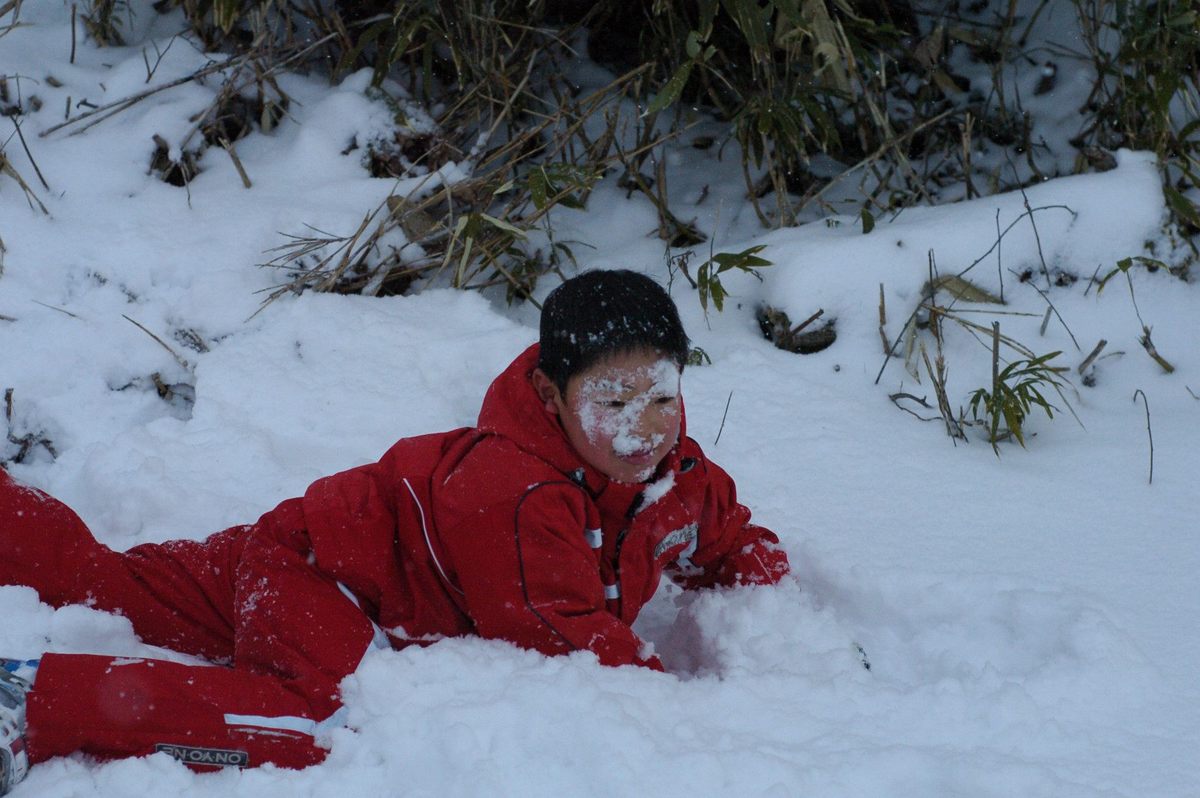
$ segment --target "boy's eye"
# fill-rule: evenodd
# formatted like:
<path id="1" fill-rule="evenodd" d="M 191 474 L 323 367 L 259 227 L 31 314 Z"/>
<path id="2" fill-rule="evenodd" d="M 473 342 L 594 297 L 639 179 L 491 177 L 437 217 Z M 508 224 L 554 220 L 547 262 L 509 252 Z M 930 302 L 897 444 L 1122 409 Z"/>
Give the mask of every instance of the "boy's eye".
<path id="1" fill-rule="evenodd" d="M 675 397 L 671 396 L 663 396 L 655 399 L 655 403 L 658 405 L 666 405 L 671 404 L 675 401 Z"/>
<path id="2" fill-rule="evenodd" d="M 605 400 L 600 403 L 603 407 L 611 409 L 620 409 L 624 408 L 626 403 L 621 400 Z"/>

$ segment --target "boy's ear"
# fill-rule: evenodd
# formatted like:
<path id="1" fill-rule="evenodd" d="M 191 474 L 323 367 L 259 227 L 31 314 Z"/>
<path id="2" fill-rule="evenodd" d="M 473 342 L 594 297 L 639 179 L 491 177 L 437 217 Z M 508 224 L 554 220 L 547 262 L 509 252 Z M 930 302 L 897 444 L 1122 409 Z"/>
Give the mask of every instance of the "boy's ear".
<path id="1" fill-rule="evenodd" d="M 555 383 L 539 368 L 535 368 L 531 374 L 531 382 L 538 396 L 544 404 L 546 410 L 553 414 L 558 415 L 558 406 L 562 401 L 561 393 Z"/>

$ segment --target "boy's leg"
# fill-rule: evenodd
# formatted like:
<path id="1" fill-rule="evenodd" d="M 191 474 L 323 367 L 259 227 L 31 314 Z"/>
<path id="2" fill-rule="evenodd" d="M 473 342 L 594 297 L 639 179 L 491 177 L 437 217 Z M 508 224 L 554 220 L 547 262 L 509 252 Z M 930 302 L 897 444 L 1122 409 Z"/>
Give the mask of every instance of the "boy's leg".
<path id="1" fill-rule="evenodd" d="M 301 520 L 293 514 L 299 505 L 289 501 L 262 518 L 247 537 L 235 579 L 235 667 L 306 683 L 330 680 L 336 683 L 355 670 L 372 643 L 389 648 L 387 639 L 343 586 L 317 569 L 306 532 L 300 530 Z M 331 713 L 338 704 L 332 695 L 324 713 Z"/>
<path id="2" fill-rule="evenodd" d="M 15 486 L 0 470 L 0 548 L 15 547 L 15 559 L 0 557 L 0 583 L 31 584 L 51 603 L 82 602 L 129 616 L 144 641 L 212 658 L 232 658 L 236 668 L 182 666 L 164 662 L 78 655 L 45 655 L 29 700 L 30 750 L 35 761 L 80 749 L 103 757 L 150 753 L 160 744 L 178 752 L 187 746 L 245 752 L 253 765 L 266 761 L 298 767 L 320 760 L 324 753 L 312 743 L 313 724 L 328 719 L 339 706 L 338 682 L 355 669 L 370 643 L 383 635 L 337 583 L 315 569 L 297 500 L 286 502 L 252 527 L 231 529 L 205 540 L 141 546 L 120 555 L 95 542 L 83 523 L 69 509 L 44 494 Z M 237 755 L 188 751 L 185 756 L 219 758 Z M 184 617 L 172 619 L 178 606 Z"/>
<path id="3" fill-rule="evenodd" d="M 287 685 L 273 677 L 220 666 L 192 666 L 162 661 L 105 656 L 48 654 L 43 656 L 32 691 L 28 694 L 26 743 L 31 764 L 79 751 L 105 758 L 145 755 L 162 750 L 191 765 L 247 767 L 270 763 L 298 769 L 322 761 L 326 751 L 315 742 L 320 728 L 310 701 L 297 691 L 298 684 Z M 336 682 L 308 683 L 302 687 L 315 696 L 336 694 Z"/>
<path id="4" fill-rule="evenodd" d="M 233 579 L 246 527 L 236 527 L 202 541 L 176 541 L 138 546 L 120 554 L 97 542 L 80 518 L 70 508 L 41 491 L 17 484 L 0 468 L 0 585 L 27 585 L 37 590 L 43 601 L 56 606 L 78 603 L 127 616 L 143 641 L 218 661 L 229 661 L 233 655 Z"/>
<path id="5" fill-rule="evenodd" d="M 250 532 L 235 577 L 236 650 L 233 668 L 193 666 L 151 660 L 85 655 L 43 655 L 28 703 L 28 746 L 32 762 L 78 750 L 102 757 L 132 756 L 163 750 L 191 764 L 257 765 L 267 762 L 289 767 L 303 767 L 320 761 L 326 752 L 314 740 L 322 721 L 328 722 L 340 706 L 338 682 L 354 671 L 375 636 L 375 626 L 338 585 L 310 564 L 303 533 L 285 532 L 267 522 Z"/>

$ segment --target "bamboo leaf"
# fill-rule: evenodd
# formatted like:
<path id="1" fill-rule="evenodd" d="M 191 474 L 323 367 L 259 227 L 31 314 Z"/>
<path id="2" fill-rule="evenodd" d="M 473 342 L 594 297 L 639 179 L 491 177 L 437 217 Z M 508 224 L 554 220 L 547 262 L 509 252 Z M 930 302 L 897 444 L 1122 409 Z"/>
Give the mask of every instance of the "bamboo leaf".
<path id="1" fill-rule="evenodd" d="M 531 199 L 536 209 L 540 211 L 545 209 L 547 204 L 547 191 L 548 179 L 544 168 L 539 166 L 531 171 L 529 177 L 529 187 Z"/>
<path id="2" fill-rule="evenodd" d="M 924 287 L 927 294 L 941 290 L 945 291 L 961 301 L 990 304 L 1004 304 L 1000 299 L 976 284 L 960 276 L 952 274 L 938 276 Z"/>
<path id="3" fill-rule="evenodd" d="M 654 98 L 642 116 L 649 116 L 661 111 L 676 102 L 688 80 L 694 62 L 688 61 L 681 65 Z"/>
<path id="4" fill-rule="evenodd" d="M 214 0 L 212 10 L 214 25 L 221 29 L 224 34 L 228 35 L 232 30 L 240 15 L 240 0 Z"/>
<path id="5" fill-rule="evenodd" d="M 865 235 L 871 233 L 875 226 L 875 218 L 866 207 L 863 207 L 860 214 L 862 222 L 862 233 Z"/>
<path id="6" fill-rule="evenodd" d="M 1181 193 L 1172 186 L 1164 185 L 1164 195 L 1170 208 L 1179 216 L 1195 227 L 1200 228 L 1200 209 Z"/>
<path id="7" fill-rule="evenodd" d="M 722 0 L 722 5 L 738 27 L 755 57 L 762 59 L 766 57 L 769 52 L 768 22 L 775 11 L 773 4 L 769 2 L 759 9 L 757 0 Z"/>
<path id="8" fill-rule="evenodd" d="M 479 217 L 493 226 L 511 234 L 519 238 L 525 238 L 525 232 L 517 226 L 486 213 L 480 212 Z"/>

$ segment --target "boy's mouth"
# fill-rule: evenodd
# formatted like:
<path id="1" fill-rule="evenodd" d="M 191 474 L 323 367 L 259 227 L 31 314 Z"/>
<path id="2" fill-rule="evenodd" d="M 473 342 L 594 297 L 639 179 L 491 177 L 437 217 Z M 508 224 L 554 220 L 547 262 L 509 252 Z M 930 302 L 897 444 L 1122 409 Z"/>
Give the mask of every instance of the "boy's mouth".
<path id="1" fill-rule="evenodd" d="M 633 452 L 621 453 L 617 453 L 617 457 L 621 460 L 632 465 L 639 466 L 649 465 L 653 461 L 654 450 L 649 448 L 637 450 Z"/>

